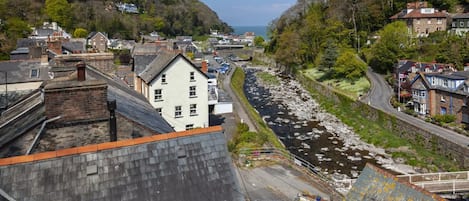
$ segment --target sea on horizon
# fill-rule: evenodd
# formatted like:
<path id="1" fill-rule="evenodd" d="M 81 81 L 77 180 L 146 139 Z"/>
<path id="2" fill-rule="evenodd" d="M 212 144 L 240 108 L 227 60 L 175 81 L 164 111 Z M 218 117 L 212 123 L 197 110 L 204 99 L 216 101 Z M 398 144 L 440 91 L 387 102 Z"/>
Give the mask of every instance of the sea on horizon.
<path id="1" fill-rule="evenodd" d="M 234 34 L 239 35 L 241 35 L 245 33 L 246 32 L 254 32 L 256 36 L 261 36 L 266 40 L 268 40 L 267 35 L 267 26 L 232 26 L 232 27 L 234 30 Z"/>

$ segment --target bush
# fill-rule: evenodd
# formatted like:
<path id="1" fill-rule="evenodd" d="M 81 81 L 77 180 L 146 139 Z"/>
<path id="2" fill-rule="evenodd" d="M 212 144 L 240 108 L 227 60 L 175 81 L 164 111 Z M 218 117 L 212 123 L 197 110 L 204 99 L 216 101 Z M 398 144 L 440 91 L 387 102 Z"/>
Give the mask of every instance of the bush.
<path id="1" fill-rule="evenodd" d="M 434 121 L 440 123 L 440 124 L 443 123 L 450 123 L 455 121 L 456 120 L 456 116 L 455 115 L 451 115 L 447 114 L 443 115 L 438 114 L 434 116 L 433 117 Z"/>

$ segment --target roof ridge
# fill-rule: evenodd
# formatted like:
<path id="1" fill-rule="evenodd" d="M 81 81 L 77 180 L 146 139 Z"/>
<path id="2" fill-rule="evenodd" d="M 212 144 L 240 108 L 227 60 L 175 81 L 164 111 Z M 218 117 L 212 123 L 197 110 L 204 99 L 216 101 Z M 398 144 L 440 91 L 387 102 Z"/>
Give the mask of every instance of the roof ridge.
<path id="1" fill-rule="evenodd" d="M 118 148 L 137 145 L 153 142 L 168 140 L 178 138 L 204 134 L 222 131 L 224 129 L 220 126 L 213 126 L 211 127 L 201 128 L 184 131 L 153 135 L 149 136 L 112 142 L 108 142 L 97 144 L 89 145 L 46 152 L 38 153 L 30 155 L 16 156 L 15 157 L 3 158 L 0 159 L 0 166 L 14 165 L 16 164 L 25 163 L 56 158 L 60 157 L 80 154 L 84 153 L 88 153 L 97 152 L 103 150 Z"/>

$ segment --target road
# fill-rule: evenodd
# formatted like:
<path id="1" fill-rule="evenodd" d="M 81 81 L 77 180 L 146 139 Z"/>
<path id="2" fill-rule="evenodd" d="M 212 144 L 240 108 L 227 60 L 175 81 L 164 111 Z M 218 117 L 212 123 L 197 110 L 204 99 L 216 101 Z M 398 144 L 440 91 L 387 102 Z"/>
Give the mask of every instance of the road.
<path id="1" fill-rule="evenodd" d="M 398 118 L 409 123 L 417 126 L 422 129 L 427 131 L 437 136 L 441 137 L 450 141 L 456 144 L 466 147 L 469 145 L 469 137 L 460 134 L 451 130 L 443 128 L 439 126 L 426 122 L 423 120 L 406 114 L 402 112 L 398 112 L 390 103 L 390 99 L 393 94 L 392 88 L 388 85 L 383 76 L 368 69 L 367 75 L 371 82 L 371 89 L 367 96 L 368 97 L 363 98 L 362 101 L 369 104 L 373 107 L 394 115 Z"/>

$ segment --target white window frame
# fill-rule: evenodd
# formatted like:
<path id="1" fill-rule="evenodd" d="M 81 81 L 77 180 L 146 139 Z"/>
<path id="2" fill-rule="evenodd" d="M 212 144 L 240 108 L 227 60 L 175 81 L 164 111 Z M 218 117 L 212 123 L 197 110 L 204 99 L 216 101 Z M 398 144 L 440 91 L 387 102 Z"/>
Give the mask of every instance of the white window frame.
<path id="1" fill-rule="evenodd" d="M 444 87 L 448 87 L 449 85 L 449 83 L 447 79 L 444 79 L 443 81 L 443 85 Z"/>
<path id="2" fill-rule="evenodd" d="M 197 93 L 196 90 L 197 92 L 196 88 L 197 90 L 196 86 L 190 86 L 189 89 L 189 97 L 192 98 L 197 97 Z"/>
<path id="3" fill-rule="evenodd" d="M 39 69 L 31 69 L 30 74 L 30 78 L 38 78 L 39 77 L 39 73 L 40 73 Z M 33 72 L 36 72 L 34 76 L 33 73 Z"/>
<path id="4" fill-rule="evenodd" d="M 162 84 L 167 84 L 167 81 L 166 74 L 162 74 L 161 79 Z"/>
<path id="5" fill-rule="evenodd" d="M 175 113 L 175 118 L 179 118 L 182 117 L 182 106 L 175 106 L 175 111 L 174 115 Z"/>
<path id="6" fill-rule="evenodd" d="M 184 127 L 186 127 L 186 130 L 190 130 L 194 129 L 194 124 L 188 124 Z"/>
<path id="7" fill-rule="evenodd" d="M 154 92 L 154 100 L 155 102 L 162 101 L 163 99 L 162 89 L 155 89 Z"/>
<path id="8" fill-rule="evenodd" d="M 197 114 L 197 104 L 190 104 L 190 116 L 196 116 Z"/>
<path id="9" fill-rule="evenodd" d="M 193 71 L 191 72 L 190 73 L 190 81 L 192 82 L 196 81 L 195 78 L 195 72 Z"/>

